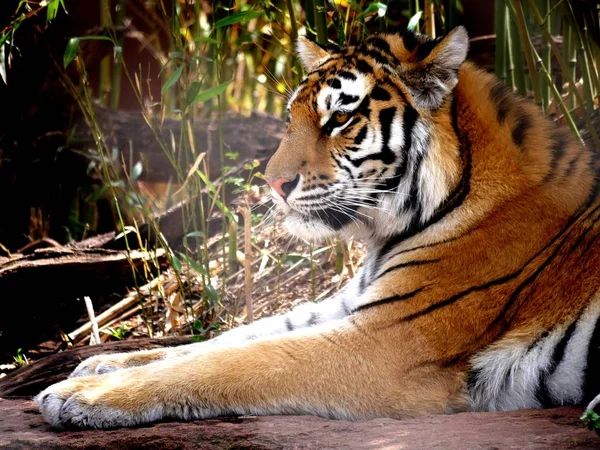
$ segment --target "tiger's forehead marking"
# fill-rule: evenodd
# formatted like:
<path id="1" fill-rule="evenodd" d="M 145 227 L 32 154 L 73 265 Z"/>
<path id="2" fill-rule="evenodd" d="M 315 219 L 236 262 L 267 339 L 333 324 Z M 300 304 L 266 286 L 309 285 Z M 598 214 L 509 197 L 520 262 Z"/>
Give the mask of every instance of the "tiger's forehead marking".
<path id="1" fill-rule="evenodd" d="M 352 61 L 335 54 L 331 59 L 327 60 L 316 70 L 307 74 L 290 97 L 287 107 L 289 111 L 296 101 L 308 107 L 314 112 L 320 115 L 321 126 L 325 124 L 334 111 L 351 111 L 355 109 L 369 92 L 374 82 L 373 73 L 364 73 L 356 69 Z"/>

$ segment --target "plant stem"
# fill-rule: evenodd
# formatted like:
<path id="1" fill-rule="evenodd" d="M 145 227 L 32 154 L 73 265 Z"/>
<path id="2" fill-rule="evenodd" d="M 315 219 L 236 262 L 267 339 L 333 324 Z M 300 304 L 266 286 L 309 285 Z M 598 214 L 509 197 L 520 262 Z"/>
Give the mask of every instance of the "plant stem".
<path id="1" fill-rule="evenodd" d="M 542 100 L 541 90 L 535 63 L 531 49 L 533 45 L 525 22 L 525 18 L 522 4 L 520 0 L 511 0 L 514 10 L 521 42 L 528 43 L 528 48 L 525 49 L 525 60 L 526 60 L 533 91 L 535 103 L 543 107 Z"/>
<path id="2" fill-rule="evenodd" d="M 313 0 L 314 8 L 315 19 L 315 23 L 317 35 L 317 41 L 319 44 L 324 46 L 327 45 L 328 40 L 327 31 L 327 20 L 325 2 L 324 0 Z"/>
<path id="3" fill-rule="evenodd" d="M 527 86 L 525 68 L 525 63 L 517 25 L 514 20 L 508 20 L 508 27 L 510 52 L 513 68 L 513 82 L 518 94 L 525 97 L 527 93 Z"/>
<path id="4" fill-rule="evenodd" d="M 507 59 L 506 55 L 507 43 L 507 8 L 504 0 L 495 0 L 495 22 L 494 26 L 496 35 L 495 64 L 495 73 L 498 78 L 503 81 L 506 81 L 507 74 L 506 65 Z"/>

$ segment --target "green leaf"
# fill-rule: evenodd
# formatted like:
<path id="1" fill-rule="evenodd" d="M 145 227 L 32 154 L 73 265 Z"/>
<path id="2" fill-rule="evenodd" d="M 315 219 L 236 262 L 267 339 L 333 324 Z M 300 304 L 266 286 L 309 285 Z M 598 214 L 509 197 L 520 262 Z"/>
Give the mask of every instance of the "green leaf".
<path id="1" fill-rule="evenodd" d="M 357 20 L 369 15 L 376 13 L 380 17 L 384 17 L 387 11 L 387 5 L 383 3 L 379 2 L 373 2 L 361 13 L 357 16 L 355 20 Z"/>
<path id="2" fill-rule="evenodd" d="M 199 42 L 209 43 L 216 44 L 218 43 L 216 39 L 208 37 L 203 36 L 199 36 L 194 39 L 194 41 L 198 43 Z"/>
<path id="3" fill-rule="evenodd" d="M 180 259 L 173 253 L 171 256 L 172 256 L 172 262 L 174 270 L 178 273 L 180 272 L 182 267 L 182 263 Z"/>
<path id="4" fill-rule="evenodd" d="M 0 45 L 0 76 L 4 82 L 6 85 L 7 83 L 7 76 L 5 64 L 6 58 L 5 54 L 5 50 L 6 44 L 2 45 Z"/>
<path id="5" fill-rule="evenodd" d="M 95 35 L 91 36 L 88 36 L 71 38 L 67 44 L 63 58 L 63 64 L 65 68 L 70 64 L 77 55 L 78 47 L 80 41 L 87 40 L 101 40 L 108 41 L 113 43 L 112 39 L 106 36 L 100 36 Z"/>
<path id="6" fill-rule="evenodd" d="M 142 163 L 138 161 L 133 167 L 131 171 L 131 175 L 130 178 L 131 182 L 135 182 L 143 172 L 143 168 Z"/>
<path id="7" fill-rule="evenodd" d="M 178 81 L 182 74 L 184 68 L 183 64 L 182 66 L 178 67 L 173 73 L 167 80 L 163 86 L 161 90 L 161 95 L 164 95 L 169 88 L 171 87 Z"/>
<path id="8" fill-rule="evenodd" d="M 64 8 L 63 0 L 49 0 L 47 7 L 47 20 L 48 22 L 56 18 L 58 12 L 59 6 L 63 5 L 63 10 Z"/>
<path id="9" fill-rule="evenodd" d="M 262 15 L 264 11 L 255 11 L 250 10 L 246 11 L 235 13 L 216 22 L 215 26 L 217 28 L 238 23 L 245 23 L 249 21 Z"/>
<path id="10" fill-rule="evenodd" d="M 420 31 L 419 26 L 419 22 L 422 15 L 422 11 L 418 11 L 409 21 L 408 26 L 407 24 L 407 29 L 414 32 L 418 32 Z"/>
<path id="11" fill-rule="evenodd" d="M 209 300 L 219 303 L 219 295 L 217 291 L 212 285 L 207 283 L 204 287 L 206 293 Z"/>
<path id="12" fill-rule="evenodd" d="M 194 99 L 194 102 L 203 102 L 215 97 L 219 95 L 224 92 L 231 82 L 229 81 L 212 88 L 207 89 L 198 93 Z"/>
<path id="13" fill-rule="evenodd" d="M 208 271 L 197 262 L 188 256 L 182 253 L 178 253 L 186 262 L 190 268 L 199 274 L 203 275 L 207 275 Z"/>
<path id="14" fill-rule="evenodd" d="M 197 237 L 198 238 L 203 237 L 203 235 L 204 235 L 202 231 L 192 231 L 194 232 L 187 233 L 185 236 L 185 238 L 193 237 Z"/>
<path id="15" fill-rule="evenodd" d="M 63 58 L 63 63 L 65 70 L 69 64 L 73 61 L 77 54 L 79 42 L 79 38 L 72 38 L 68 41 Z"/>
<path id="16" fill-rule="evenodd" d="M 186 95 L 186 106 L 188 106 L 194 102 L 195 98 L 200 90 L 201 86 L 201 83 L 197 81 L 193 81 L 190 86 Z"/>

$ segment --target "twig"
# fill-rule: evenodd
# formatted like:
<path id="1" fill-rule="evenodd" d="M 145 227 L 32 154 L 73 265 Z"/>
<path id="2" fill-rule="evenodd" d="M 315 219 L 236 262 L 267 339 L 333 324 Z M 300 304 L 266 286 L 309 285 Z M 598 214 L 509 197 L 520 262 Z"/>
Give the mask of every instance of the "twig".
<path id="1" fill-rule="evenodd" d="M 248 323 L 253 322 L 252 288 L 252 253 L 251 230 L 251 215 L 250 208 L 246 206 L 242 211 L 244 219 L 244 244 L 245 248 L 244 253 L 244 272 L 245 276 L 244 281 L 245 296 L 246 302 L 246 314 Z"/>
<path id="2" fill-rule="evenodd" d="M 99 344 L 101 343 L 99 334 L 98 325 L 95 315 L 92 302 L 90 297 L 84 295 L 84 300 L 91 325 L 92 329 L 92 335 L 94 339 L 90 339 L 90 345 Z"/>

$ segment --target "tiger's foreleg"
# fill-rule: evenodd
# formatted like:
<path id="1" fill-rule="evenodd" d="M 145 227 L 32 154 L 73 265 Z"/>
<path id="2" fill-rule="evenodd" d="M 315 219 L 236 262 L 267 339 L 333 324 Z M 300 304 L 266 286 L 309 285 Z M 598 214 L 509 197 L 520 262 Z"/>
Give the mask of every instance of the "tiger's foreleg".
<path id="1" fill-rule="evenodd" d="M 210 350 L 102 375 L 69 379 L 51 386 L 35 398 L 47 422 L 56 427 L 71 426 L 101 428 L 136 425 L 166 418 L 188 419 L 213 417 L 230 414 L 314 414 L 329 418 L 358 419 L 378 417 L 401 417 L 463 409 L 466 403 L 463 375 L 454 371 L 443 371 L 430 365 L 418 363 L 419 355 L 408 355 L 402 346 L 382 336 L 366 337 L 364 328 L 355 327 L 349 320 L 339 320 L 334 327 L 324 326 L 240 345 L 214 348 Z"/>
<path id="2" fill-rule="evenodd" d="M 298 306 L 287 313 L 259 320 L 251 324 L 239 327 L 229 331 L 220 336 L 209 341 L 176 347 L 165 348 L 126 353 L 121 353 L 98 355 L 87 359 L 78 365 L 70 377 L 77 377 L 103 374 L 123 369 L 145 365 L 168 358 L 184 356 L 192 353 L 204 351 L 216 345 L 235 344 L 284 333 L 303 328 L 325 323 L 332 320 L 340 319 L 350 314 L 350 306 L 347 302 L 348 293 L 352 294 L 358 275 L 346 288 L 343 293 L 319 303 L 305 303 Z"/>

